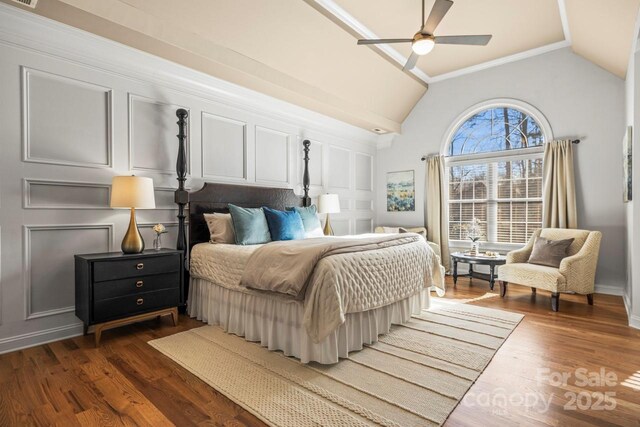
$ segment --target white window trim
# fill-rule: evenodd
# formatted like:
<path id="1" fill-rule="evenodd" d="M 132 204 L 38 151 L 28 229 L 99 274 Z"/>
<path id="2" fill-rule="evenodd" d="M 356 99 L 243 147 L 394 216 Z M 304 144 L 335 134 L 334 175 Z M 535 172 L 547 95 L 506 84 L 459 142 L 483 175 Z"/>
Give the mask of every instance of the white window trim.
<path id="1" fill-rule="evenodd" d="M 485 160 L 489 160 L 493 162 L 521 160 L 539 156 L 544 150 L 543 146 L 527 148 L 523 148 L 500 152 L 492 152 L 455 156 L 455 160 L 448 155 L 449 144 L 455 133 L 464 122 L 476 114 L 487 109 L 505 107 L 511 108 L 521 111 L 535 119 L 541 128 L 545 143 L 552 141 L 553 137 L 552 129 L 547 119 L 538 109 L 523 101 L 509 98 L 497 98 L 478 103 L 467 109 L 454 120 L 445 133 L 441 146 L 441 153 L 445 159 L 445 167 L 452 165 L 461 165 L 476 164 Z M 481 242 L 481 248 L 497 251 L 509 251 L 521 248 L 525 244 L 513 243 Z M 468 240 L 449 240 L 450 252 L 468 249 L 470 245 Z M 445 188 L 449 188 L 449 173 L 444 173 Z M 448 215 L 449 200 L 447 191 L 446 203 L 447 219 Z"/>

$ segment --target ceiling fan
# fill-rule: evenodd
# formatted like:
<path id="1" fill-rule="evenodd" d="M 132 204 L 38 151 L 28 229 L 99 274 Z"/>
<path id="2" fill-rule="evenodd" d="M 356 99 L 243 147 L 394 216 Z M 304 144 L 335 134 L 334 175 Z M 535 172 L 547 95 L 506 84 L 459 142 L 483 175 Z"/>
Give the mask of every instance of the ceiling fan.
<path id="1" fill-rule="evenodd" d="M 378 44 L 401 43 L 411 42 L 412 52 L 402 70 L 410 70 L 414 68 L 419 57 L 427 54 L 434 48 L 435 44 L 474 45 L 478 45 L 482 46 L 487 45 L 493 35 L 466 35 L 444 36 L 435 36 L 434 31 L 454 3 L 450 0 L 436 0 L 432 9 L 428 17 L 425 22 L 425 1 L 422 0 L 422 13 L 421 28 L 412 38 L 398 39 L 359 39 L 357 45 Z"/>

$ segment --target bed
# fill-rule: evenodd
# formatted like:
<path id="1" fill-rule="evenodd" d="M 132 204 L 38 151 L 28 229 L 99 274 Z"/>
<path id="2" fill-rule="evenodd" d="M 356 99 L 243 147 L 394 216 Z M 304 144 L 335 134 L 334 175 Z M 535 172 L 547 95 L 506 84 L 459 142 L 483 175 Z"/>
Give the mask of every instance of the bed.
<path id="1" fill-rule="evenodd" d="M 368 344 L 376 342 L 379 335 L 389 332 L 391 325 L 404 323 L 429 305 L 429 290 L 434 287 L 441 293 L 444 289 L 444 272 L 437 256 L 422 237 L 411 233 L 401 236 L 359 236 L 360 240 L 337 237 L 316 238 L 308 241 L 278 242 L 247 246 L 209 243 L 209 232 L 203 213 L 227 213 L 229 203 L 245 208 L 262 207 L 283 210 L 291 206 L 310 206 L 308 165 L 310 144 L 304 140 L 303 196 L 296 195 L 292 189 L 257 187 L 206 182 L 199 191 L 187 192 L 184 188 L 186 169 L 184 147 L 186 111 L 178 110 L 179 123 L 178 188 L 175 199 L 179 210 L 178 249 L 182 249 L 190 266 L 187 309 L 189 315 L 209 324 L 221 326 L 225 331 L 258 343 L 271 350 L 279 350 L 304 362 L 333 363 Z M 279 250 L 291 251 L 292 246 L 305 253 L 313 246 L 332 248 L 313 260 L 313 266 L 303 280 L 293 280 L 304 284 L 296 293 L 277 292 L 274 288 L 246 285 L 247 276 L 259 269 L 259 261 L 278 259 Z M 187 204 L 189 224 L 189 238 L 187 243 L 185 228 Z M 277 285 L 279 277 L 273 274 L 269 279 Z"/>

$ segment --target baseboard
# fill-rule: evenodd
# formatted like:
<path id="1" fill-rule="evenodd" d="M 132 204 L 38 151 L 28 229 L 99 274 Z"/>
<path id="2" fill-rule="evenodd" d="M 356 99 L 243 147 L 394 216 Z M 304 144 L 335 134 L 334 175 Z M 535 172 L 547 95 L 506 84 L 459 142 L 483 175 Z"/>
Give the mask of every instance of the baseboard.
<path id="1" fill-rule="evenodd" d="M 640 329 L 640 316 L 630 315 L 629 318 L 629 326 L 634 328 L 636 329 Z"/>
<path id="2" fill-rule="evenodd" d="M 6 338 L 0 339 L 0 354 L 11 352 L 47 343 L 81 335 L 83 334 L 83 328 L 82 324 L 73 324 L 15 336 Z"/>
<path id="3" fill-rule="evenodd" d="M 595 284 L 595 292 L 600 294 L 604 294 L 618 296 L 623 296 L 624 298 L 624 288 L 619 286 L 599 284 Z"/>

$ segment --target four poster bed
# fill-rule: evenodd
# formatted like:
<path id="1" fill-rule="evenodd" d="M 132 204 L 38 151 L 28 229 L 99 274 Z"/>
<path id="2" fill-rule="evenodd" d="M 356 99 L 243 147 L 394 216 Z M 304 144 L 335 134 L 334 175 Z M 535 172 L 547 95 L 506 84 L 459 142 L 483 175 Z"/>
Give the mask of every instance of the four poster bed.
<path id="1" fill-rule="evenodd" d="M 204 322 L 222 327 L 225 331 L 299 359 L 303 362 L 336 363 L 350 352 L 377 341 L 378 335 L 388 332 L 392 324 L 405 323 L 429 304 L 429 290 L 433 285 L 441 293 L 444 288 L 444 272 L 437 256 L 423 238 L 413 233 L 381 236 L 365 235 L 358 238 L 324 237 L 292 241 L 281 241 L 256 245 L 212 244 L 204 214 L 229 212 L 228 204 L 249 208 L 266 207 L 283 211 L 288 208 L 310 206 L 309 187 L 309 141 L 304 141 L 303 197 L 298 196 L 290 189 L 207 183 L 199 190 L 192 192 L 185 191 L 186 169 L 185 147 L 187 110 L 178 109 L 179 147 L 177 169 L 179 187 L 175 193 L 179 224 L 177 249 L 183 250 L 188 263 L 187 314 Z M 185 229 L 185 209 L 188 204 L 189 238 L 187 243 Z"/>

